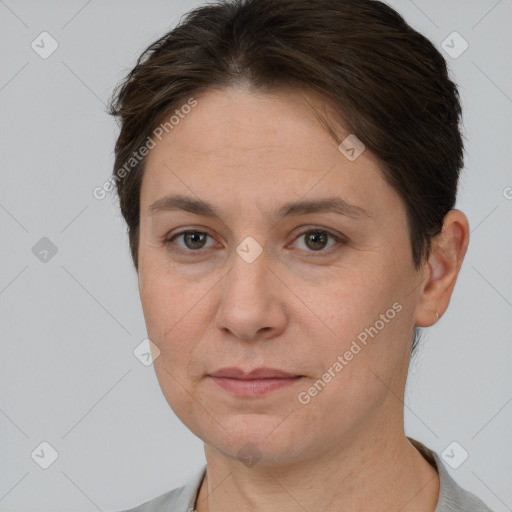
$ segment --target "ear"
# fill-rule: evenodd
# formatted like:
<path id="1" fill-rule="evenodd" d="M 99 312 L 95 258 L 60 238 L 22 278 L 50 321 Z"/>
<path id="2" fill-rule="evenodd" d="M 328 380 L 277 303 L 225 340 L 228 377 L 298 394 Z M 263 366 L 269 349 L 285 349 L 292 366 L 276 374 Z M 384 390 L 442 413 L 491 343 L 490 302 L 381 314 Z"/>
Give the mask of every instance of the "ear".
<path id="1" fill-rule="evenodd" d="M 440 318 L 447 309 L 469 242 L 469 223 L 464 213 L 458 210 L 449 210 L 444 219 L 442 232 L 432 240 L 431 253 L 425 268 L 426 277 L 424 286 L 418 301 L 415 314 L 415 324 L 419 327 L 429 327 L 438 321 L 437 312 Z"/>

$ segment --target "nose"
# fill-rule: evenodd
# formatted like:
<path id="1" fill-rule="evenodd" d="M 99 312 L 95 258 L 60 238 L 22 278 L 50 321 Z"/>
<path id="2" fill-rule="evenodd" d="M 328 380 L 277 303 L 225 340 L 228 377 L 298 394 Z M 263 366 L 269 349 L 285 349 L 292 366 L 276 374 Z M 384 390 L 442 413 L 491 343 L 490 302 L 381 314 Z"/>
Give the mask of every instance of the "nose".
<path id="1" fill-rule="evenodd" d="M 282 283 L 275 274 L 274 270 L 270 267 L 264 251 L 256 260 L 249 263 L 235 253 L 233 258 L 234 262 L 232 267 L 221 283 L 221 297 L 216 317 L 216 327 L 225 333 L 237 338 L 247 340 L 269 339 L 280 335 L 286 327 L 288 317 Z"/>

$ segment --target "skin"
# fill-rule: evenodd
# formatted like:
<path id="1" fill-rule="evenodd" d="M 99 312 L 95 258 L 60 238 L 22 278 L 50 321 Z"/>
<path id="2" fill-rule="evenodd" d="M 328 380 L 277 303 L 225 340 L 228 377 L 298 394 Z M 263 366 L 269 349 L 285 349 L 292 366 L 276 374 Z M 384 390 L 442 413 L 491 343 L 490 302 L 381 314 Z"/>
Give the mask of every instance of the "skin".
<path id="1" fill-rule="evenodd" d="M 263 94 L 241 87 L 206 92 L 196 98 L 199 104 L 149 152 L 142 184 L 139 257 L 139 289 L 149 337 L 161 351 L 153 364 L 165 398 L 180 420 L 204 442 L 208 469 L 195 506 L 199 512 L 324 510 L 328 511 L 434 511 L 440 491 L 437 472 L 406 439 L 403 426 L 403 401 L 413 326 L 432 326 L 447 308 L 468 245 L 469 228 L 466 216 L 456 209 L 449 212 L 428 260 L 416 271 L 413 265 L 404 204 L 392 187 L 384 181 L 375 156 L 367 149 L 354 161 L 347 160 L 298 92 Z M 248 370 L 268 366 L 302 376 L 296 383 L 259 398 L 239 398 L 222 389 L 207 375 L 228 365 Z M 403 307 L 331 381 L 306 404 L 299 403 L 298 394 L 308 390 L 366 328 L 372 326 L 396 302 Z M 367 210 L 369 217 L 354 218 L 330 212 L 279 218 L 272 213 L 285 202 L 335 196 Z M 168 194 L 179 194 L 209 202 L 222 213 L 219 219 L 180 210 L 149 212 L 148 207 Z M 248 235 L 256 239 L 264 252 L 250 264 L 235 251 Z M 209 236 L 194 242 L 179 236 L 166 246 L 163 241 L 186 229 L 206 232 Z M 249 442 L 260 459 L 252 468 L 241 461 L 238 452 Z M 309 232 L 316 228 L 344 238 L 341 243 L 330 237 L 316 245 Z M 340 128 L 338 143 L 350 134 Z"/>

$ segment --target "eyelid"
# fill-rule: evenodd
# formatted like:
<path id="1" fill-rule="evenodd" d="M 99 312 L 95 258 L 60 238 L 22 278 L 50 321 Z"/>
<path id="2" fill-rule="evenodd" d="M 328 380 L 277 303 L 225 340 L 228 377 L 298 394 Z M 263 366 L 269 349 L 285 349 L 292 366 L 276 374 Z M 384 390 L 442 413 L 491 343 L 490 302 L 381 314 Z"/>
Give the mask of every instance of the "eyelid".
<path id="1" fill-rule="evenodd" d="M 321 232 L 326 234 L 335 240 L 336 244 L 328 249 L 315 251 L 313 250 L 300 250 L 301 252 L 305 252 L 314 257 L 320 257 L 330 255 L 339 248 L 339 246 L 347 243 L 347 239 L 342 235 L 334 233 L 328 229 L 323 227 L 311 225 L 297 227 L 297 229 L 306 228 L 296 234 L 291 243 L 295 242 L 301 237 L 311 232 Z M 204 234 L 213 239 L 216 239 L 207 229 L 202 227 L 200 228 L 186 228 L 171 235 L 167 235 L 162 241 L 162 245 L 166 247 L 170 246 L 174 241 L 178 237 L 188 233 L 197 233 Z M 195 250 L 189 249 L 184 249 L 176 245 L 170 250 L 187 255 L 200 255 L 211 248 L 203 249 L 203 248 Z"/>
<path id="2" fill-rule="evenodd" d="M 306 229 L 304 229 L 297 234 L 291 243 L 294 243 L 300 238 L 308 233 L 313 232 L 321 232 L 326 234 L 335 240 L 336 243 L 331 247 L 327 249 L 323 250 L 315 251 L 311 250 L 307 251 L 303 250 L 299 250 L 302 252 L 307 252 L 308 256 L 318 257 L 329 256 L 334 252 L 338 250 L 340 245 L 343 245 L 347 243 L 347 239 L 343 235 L 334 233 L 330 230 L 326 228 L 312 225 L 308 225 Z"/>
<path id="3" fill-rule="evenodd" d="M 191 255 L 204 253 L 204 251 L 211 248 L 194 250 L 188 249 L 184 249 L 174 244 L 174 240 L 180 236 L 190 233 L 195 233 L 204 234 L 212 239 L 216 239 L 212 236 L 206 228 L 186 228 L 178 232 L 171 234 L 165 236 L 162 242 L 162 246 L 167 247 L 174 246 L 171 250 L 182 254 Z"/>

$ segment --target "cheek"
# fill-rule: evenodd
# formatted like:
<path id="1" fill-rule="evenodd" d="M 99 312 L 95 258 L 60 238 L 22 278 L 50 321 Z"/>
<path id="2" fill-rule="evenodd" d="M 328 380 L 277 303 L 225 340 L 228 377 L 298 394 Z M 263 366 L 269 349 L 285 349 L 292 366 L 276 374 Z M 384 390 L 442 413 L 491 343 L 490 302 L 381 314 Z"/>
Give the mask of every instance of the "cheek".
<path id="1" fill-rule="evenodd" d="M 169 260 L 165 258 L 160 247 L 154 247 L 148 244 L 141 243 L 139 251 L 139 292 L 145 316 L 151 319 L 154 325 L 170 320 L 179 313 L 180 302 L 188 296 L 187 290 L 183 290 L 183 286 L 172 272 L 170 267 Z"/>
<path id="2" fill-rule="evenodd" d="M 173 312 L 176 306 L 172 300 L 173 290 L 169 288 L 170 283 L 165 279 L 158 278 L 156 273 L 144 269 L 140 271 L 139 286 L 139 290 L 142 306 L 147 328 L 152 340 L 151 335 L 155 337 L 155 342 L 162 341 L 168 326 L 172 324 Z"/>
<path id="3" fill-rule="evenodd" d="M 326 327 L 326 333 L 331 338 L 347 341 L 355 337 L 366 327 L 373 324 L 385 310 L 394 303 L 390 298 L 392 294 L 387 283 L 373 277 L 376 272 L 374 268 L 353 268 L 339 269 L 336 274 L 324 282 L 321 288 L 309 289 L 306 304 L 311 304 Z"/>
<path id="4" fill-rule="evenodd" d="M 373 392 L 378 394 L 379 383 L 376 375 L 382 375 L 383 380 L 387 382 L 402 364 L 403 356 L 407 350 L 408 332 L 410 321 L 410 315 L 392 273 L 368 268 L 350 277 L 348 270 L 337 275 L 344 275 L 343 279 L 331 280 L 329 285 L 317 290 L 309 289 L 307 303 L 314 305 L 314 310 L 320 321 L 312 318 L 319 326 L 323 335 L 319 338 L 323 351 L 317 358 L 325 372 L 330 368 L 336 375 L 329 387 L 343 393 L 348 399 L 347 393 L 355 398 L 359 395 L 368 400 L 374 400 Z"/>
<path id="5" fill-rule="evenodd" d="M 171 408 L 184 422 L 188 421 L 185 412 L 187 408 L 187 394 L 184 388 L 189 388 L 187 366 L 192 356 L 193 345 L 190 338 L 194 336 L 190 329 L 192 322 L 192 313 L 190 301 L 179 287 L 179 283 L 172 279 L 164 272 L 150 272 L 147 266 L 141 265 L 139 273 L 139 290 L 148 336 L 160 351 L 158 356 L 153 363 L 155 373 L 164 396 Z"/>
<path id="6" fill-rule="evenodd" d="M 188 378 L 190 371 L 189 365 L 198 349 L 197 345 L 204 336 L 204 331 L 212 314 L 210 293 L 213 286 L 200 286 L 189 280 L 180 279 L 179 275 L 172 274 L 160 264 L 151 268 L 149 265 L 141 265 L 139 276 L 139 289 L 145 321 L 149 339 L 155 343 L 161 351 L 160 356 L 155 363 L 155 370 L 162 372 L 164 368 L 182 379 Z"/>
<path id="7" fill-rule="evenodd" d="M 171 277 L 168 272 L 144 264 L 139 267 L 139 290 L 148 336 L 161 350 L 169 349 L 178 345 L 181 338 L 178 334 L 186 328 L 190 320 L 187 321 L 187 311 L 191 309 L 192 300 L 188 293 L 184 293 L 180 283 Z M 183 350 L 175 350 L 176 353 L 183 354 Z M 175 347 L 181 349 L 184 347 Z"/>
<path id="8" fill-rule="evenodd" d="M 190 428 L 198 423 L 196 416 L 201 412 L 190 405 L 190 398 L 194 384 L 188 372 L 195 348 L 194 340 L 201 339 L 196 330 L 201 328 L 197 320 L 202 308 L 198 287 L 186 282 L 177 275 L 169 270 L 169 266 L 160 253 L 153 251 L 151 247 L 142 245 L 139 254 L 139 291 L 148 337 L 160 350 L 159 356 L 153 362 L 154 370 L 164 397 L 171 408 L 184 424 Z"/>
<path id="9" fill-rule="evenodd" d="M 400 328 L 398 324 L 401 320 L 398 314 L 381 329 L 380 323 L 375 327 L 375 320 L 364 322 L 359 320 L 351 323 L 351 332 L 325 347 L 321 356 L 320 372 L 304 386 L 302 400 L 310 400 L 309 404 L 298 407 L 311 419 L 316 417 L 326 431 L 331 433 L 334 440 L 340 431 L 352 431 L 360 427 L 370 415 L 376 412 L 390 394 L 399 396 L 402 377 L 406 371 L 408 361 L 403 339 L 399 337 Z M 359 328 L 363 323 L 367 324 L 363 329 Z"/>

